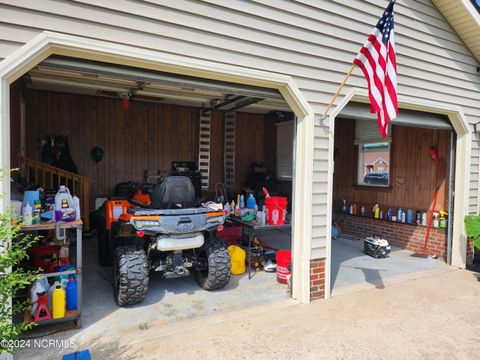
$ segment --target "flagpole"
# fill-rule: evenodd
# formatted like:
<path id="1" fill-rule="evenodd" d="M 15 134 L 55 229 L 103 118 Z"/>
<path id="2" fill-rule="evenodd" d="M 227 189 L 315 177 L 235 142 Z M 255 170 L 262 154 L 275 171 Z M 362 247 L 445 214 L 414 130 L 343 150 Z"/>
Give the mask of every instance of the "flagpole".
<path id="1" fill-rule="evenodd" d="M 356 65 L 357 64 L 353 63 L 352 64 L 343 80 L 334 96 L 327 107 L 323 115 L 323 118 L 325 118 L 327 114 L 333 105 L 336 99 L 337 98 L 348 79 L 351 75 Z"/>

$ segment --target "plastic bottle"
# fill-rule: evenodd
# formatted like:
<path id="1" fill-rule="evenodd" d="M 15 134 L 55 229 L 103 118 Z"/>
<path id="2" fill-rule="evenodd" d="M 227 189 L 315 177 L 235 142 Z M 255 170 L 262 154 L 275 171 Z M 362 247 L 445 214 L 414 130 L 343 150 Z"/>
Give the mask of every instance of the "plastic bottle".
<path id="1" fill-rule="evenodd" d="M 70 193 L 68 188 L 65 187 L 65 185 L 61 185 L 60 188 L 55 196 L 55 210 L 59 211 L 62 209 L 71 208 L 73 205 L 73 199 Z"/>
<path id="2" fill-rule="evenodd" d="M 39 200 L 35 200 L 34 202 L 33 213 L 32 224 L 40 224 L 41 222 L 41 201 Z"/>
<path id="3" fill-rule="evenodd" d="M 357 207 L 355 203 L 353 206 L 353 215 L 357 215 Z"/>
<path id="4" fill-rule="evenodd" d="M 254 214 L 256 215 L 257 214 L 259 209 L 257 204 L 255 204 L 254 209 Z"/>
<path id="5" fill-rule="evenodd" d="M 440 222 L 439 227 L 444 229 L 448 227 L 448 213 L 444 211 L 440 211 Z"/>
<path id="6" fill-rule="evenodd" d="M 347 200 L 343 199 L 343 203 L 342 212 L 345 213 L 347 212 L 346 201 Z"/>
<path id="7" fill-rule="evenodd" d="M 361 208 L 361 216 L 364 217 L 365 215 L 365 208 L 363 205 Z"/>
<path id="8" fill-rule="evenodd" d="M 426 212 L 423 212 L 422 215 L 422 224 L 423 226 L 427 226 L 427 216 Z"/>
<path id="9" fill-rule="evenodd" d="M 69 281 L 66 287 L 66 309 L 69 310 L 73 310 L 77 309 L 77 282 L 76 282 L 74 277 L 73 276 L 69 278 Z"/>
<path id="10" fill-rule="evenodd" d="M 60 281 L 56 281 L 52 284 L 54 285 L 49 286 L 47 293 L 48 299 L 48 306 L 49 310 L 52 310 L 53 308 L 53 293 L 57 286 L 57 285 L 61 285 L 61 283 Z"/>
<path id="11" fill-rule="evenodd" d="M 406 213 L 404 212 L 402 212 L 402 216 L 401 221 L 402 223 L 406 223 Z"/>
<path id="12" fill-rule="evenodd" d="M 421 224 L 421 214 L 418 210 L 416 213 L 416 224 L 419 225 Z"/>
<path id="13" fill-rule="evenodd" d="M 349 208 L 349 214 L 352 215 L 353 215 L 353 205 L 351 204 Z"/>
<path id="14" fill-rule="evenodd" d="M 229 216 L 230 214 L 230 206 L 228 202 L 227 202 L 224 207 L 224 211 L 226 216 Z"/>
<path id="15" fill-rule="evenodd" d="M 59 283 L 55 288 L 52 295 L 52 316 L 54 319 L 57 318 L 63 318 L 65 315 L 65 305 L 66 300 L 65 291 Z"/>
<path id="16" fill-rule="evenodd" d="M 377 219 L 380 217 L 379 214 L 379 208 L 378 204 L 375 204 L 372 210 L 373 213 L 374 211 L 374 218 Z"/>
<path id="17" fill-rule="evenodd" d="M 256 200 L 253 195 L 254 194 L 250 194 L 247 200 L 247 208 L 249 209 L 253 209 L 251 210 L 255 209 L 256 201 Z"/>
<path id="18" fill-rule="evenodd" d="M 80 204 L 80 200 L 77 196 L 73 196 L 72 201 L 73 199 L 73 207 L 75 210 L 75 220 L 80 220 L 81 216 Z"/>
<path id="19" fill-rule="evenodd" d="M 433 227 L 435 228 L 439 228 L 439 214 L 436 212 L 434 212 L 433 215 Z"/>
<path id="20" fill-rule="evenodd" d="M 379 218 L 382 219 L 383 219 L 383 212 L 381 209 L 379 213 Z"/>
<path id="21" fill-rule="evenodd" d="M 388 216 L 387 214 L 388 218 L 388 221 L 392 221 L 392 210 L 390 209 L 388 209 Z"/>
<path id="22" fill-rule="evenodd" d="M 33 209 L 32 208 L 28 202 L 26 202 L 22 210 L 22 221 L 27 225 L 31 225 L 32 223 L 32 213 Z"/>
<path id="23" fill-rule="evenodd" d="M 412 224 L 413 224 L 413 211 L 412 209 L 408 209 L 407 216 L 407 223 Z"/>
<path id="24" fill-rule="evenodd" d="M 243 193 L 240 197 L 240 208 L 243 209 L 245 208 L 245 201 Z"/>
<path id="25" fill-rule="evenodd" d="M 400 209 L 399 207 L 397 217 L 397 221 L 400 222 L 402 221 L 402 215 L 403 211 L 401 207 Z"/>

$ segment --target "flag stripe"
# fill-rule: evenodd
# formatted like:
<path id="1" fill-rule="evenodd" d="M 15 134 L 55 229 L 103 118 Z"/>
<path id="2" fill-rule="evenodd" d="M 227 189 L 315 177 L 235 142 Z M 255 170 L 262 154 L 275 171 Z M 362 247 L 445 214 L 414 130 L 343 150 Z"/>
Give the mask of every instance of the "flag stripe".
<path id="1" fill-rule="evenodd" d="M 387 133 L 387 128 L 388 122 L 398 116 L 397 83 L 397 78 L 394 27 L 394 8 L 395 0 L 391 0 L 377 24 L 354 60 L 354 63 L 360 67 L 367 81 L 371 106 L 371 112 L 377 113 L 379 130 L 384 138 Z"/>

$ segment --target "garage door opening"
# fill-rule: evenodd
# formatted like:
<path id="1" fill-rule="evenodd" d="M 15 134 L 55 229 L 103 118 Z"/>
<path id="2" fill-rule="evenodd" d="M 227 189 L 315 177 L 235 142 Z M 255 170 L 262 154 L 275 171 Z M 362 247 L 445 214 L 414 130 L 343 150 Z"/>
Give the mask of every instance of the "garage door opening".
<path id="1" fill-rule="evenodd" d="M 238 245 L 244 249 L 250 264 L 245 274 L 233 276 L 225 288 L 216 292 L 203 291 L 197 284 L 193 275 L 166 280 L 163 275 L 176 258 L 164 258 L 151 269 L 148 297 L 125 314 L 134 324 L 152 321 L 152 312 L 161 321 L 175 321 L 282 301 L 290 297 L 287 285 L 277 283 L 275 274 L 262 271 L 274 261 L 277 250 L 292 250 L 292 231 L 295 142 L 296 121 L 294 115 L 280 93 L 276 90 L 195 78 L 52 55 L 11 85 L 11 165 L 20 169 L 15 179 L 20 186 L 12 185 L 12 190 L 42 187 L 47 195 L 54 195 L 60 185 L 65 185 L 79 196 L 84 229 L 90 234 L 83 239 L 83 325 L 88 326 L 101 321 L 114 322 L 116 307 L 111 287 L 115 280 L 110 264 L 113 248 L 105 252 L 106 244 L 112 244 L 113 227 L 105 227 L 105 217 L 98 216 L 106 199 L 120 202 L 137 194 L 149 194 L 170 176 L 184 176 L 191 181 L 196 201 L 237 204 L 241 194 L 239 217 L 248 222 L 249 211 L 244 210 L 252 196 L 261 214 L 266 200 L 263 188 L 268 189 L 270 196 L 281 196 L 287 199 L 285 226 L 251 228 L 237 219 L 227 219 L 223 230 L 218 229 L 217 238 L 228 245 Z M 126 209 L 112 207 L 114 220 Z M 12 201 L 23 201 L 23 194 L 14 193 Z M 174 256 L 182 260 L 182 266 L 189 262 L 177 251 Z M 148 235 L 148 230 L 136 232 L 137 238 Z M 79 258 L 74 248 L 70 247 L 71 256 Z M 110 230 L 110 234 L 101 233 L 103 229 Z"/>
<path id="2" fill-rule="evenodd" d="M 333 191 L 331 283 L 332 296 L 369 287 L 383 288 L 387 284 L 423 273 L 449 270 L 447 263 L 451 253 L 452 215 L 452 192 L 454 188 L 455 158 L 455 133 L 446 116 L 406 110 L 401 110 L 399 118 L 392 121 L 389 127 L 389 137 L 382 139 L 377 129 L 376 119 L 370 114 L 367 104 L 351 102 L 341 111 L 335 122 Z M 387 240 L 388 245 L 380 243 L 377 239 Z M 375 245 L 364 243 L 368 237 Z M 424 252 L 428 257 L 414 256 Z"/>

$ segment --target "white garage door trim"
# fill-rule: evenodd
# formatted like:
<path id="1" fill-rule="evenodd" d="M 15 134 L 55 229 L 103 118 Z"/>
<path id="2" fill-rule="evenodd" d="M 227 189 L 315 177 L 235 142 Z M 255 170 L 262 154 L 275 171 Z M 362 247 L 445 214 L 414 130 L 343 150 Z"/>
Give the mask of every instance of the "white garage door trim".
<path id="1" fill-rule="evenodd" d="M 10 84 L 49 56 L 55 54 L 155 70 L 165 72 L 275 89 L 279 90 L 298 119 L 296 149 L 296 179 L 294 188 L 293 237 L 293 282 L 292 297 L 304 303 L 310 302 L 310 281 L 309 276 L 310 268 L 312 203 L 311 202 L 313 167 L 313 154 L 314 114 L 312 109 L 301 93 L 291 77 L 247 68 L 206 61 L 102 41 L 50 32 L 43 32 L 10 55 L 0 63 L 0 106 L 1 116 L 0 137 L 1 141 L 0 152 L 0 168 L 10 168 L 10 127 L 9 88 Z M 9 204 L 9 196 L 0 198 L 0 211 L 4 211 Z M 2 193 L 9 194 L 10 190 L 9 178 L 2 181 Z"/>
<path id="2" fill-rule="evenodd" d="M 461 108 L 456 106 L 449 105 L 442 103 L 406 96 L 399 96 L 398 101 L 399 108 L 445 115 L 448 117 L 457 135 L 455 182 L 454 215 L 452 245 L 451 265 L 460 268 L 465 268 L 466 264 L 466 248 L 467 240 L 464 231 L 464 217 L 468 212 L 468 193 L 471 140 L 471 136 L 469 124 Z M 330 148 L 329 157 L 329 181 L 328 188 L 329 194 L 327 208 L 328 218 L 326 223 L 330 226 L 327 230 L 327 242 L 326 251 L 327 255 L 326 274 L 326 294 L 330 294 L 331 250 L 331 228 L 333 181 L 333 165 L 334 129 L 335 119 L 350 101 L 368 103 L 368 92 L 364 89 L 353 88 L 347 94 L 337 105 L 331 113 L 328 120 L 332 131 L 329 144 Z"/>

